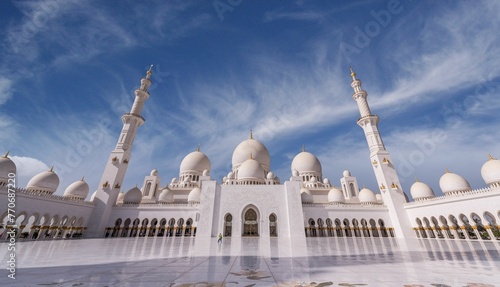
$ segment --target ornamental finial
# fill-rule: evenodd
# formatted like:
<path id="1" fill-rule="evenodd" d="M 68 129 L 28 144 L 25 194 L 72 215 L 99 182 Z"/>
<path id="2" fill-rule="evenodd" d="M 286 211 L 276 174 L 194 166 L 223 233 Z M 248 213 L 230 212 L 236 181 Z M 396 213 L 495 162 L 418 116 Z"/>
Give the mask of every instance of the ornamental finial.
<path id="1" fill-rule="evenodd" d="M 488 154 L 489 158 L 489 160 L 494 160 L 496 159 L 492 157 L 491 154 Z"/>
<path id="2" fill-rule="evenodd" d="M 10 151 L 11 150 L 7 151 L 5 155 L 2 157 L 7 158 L 8 158 Z"/>
<path id="3" fill-rule="evenodd" d="M 253 159 L 253 155 L 254 154 L 250 153 L 250 159 Z"/>
<path id="4" fill-rule="evenodd" d="M 305 152 L 305 145 L 303 143 L 302 148 L 302 152 Z"/>
<path id="5" fill-rule="evenodd" d="M 200 144 L 198 144 L 197 149 L 198 153 L 200 150 Z"/>
<path id="6" fill-rule="evenodd" d="M 449 173 L 451 172 L 447 169 L 449 168 L 445 168 L 445 172 L 448 173 Z"/>
<path id="7" fill-rule="evenodd" d="M 150 65 L 150 67 L 146 74 L 146 78 L 149 79 L 151 77 L 152 73 L 152 69 L 153 65 Z"/>
<path id="8" fill-rule="evenodd" d="M 81 181 L 84 181 L 84 177 L 83 175 Z"/>
<path id="9" fill-rule="evenodd" d="M 418 177 L 417 179 L 416 177 L 415 182 L 419 182 Z"/>
<path id="10" fill-rule="evenodd" d="M 53 170 L 54 166 L 52 165 L 49 171 L 52 172 L 53 172 Z"/>
<path id="11" fill-rule="evenodd" d="M 350 73 L 351 71 L 350 75 L 354 80 L 356 76 L 356 74 L 353 70 L 351 65 L 350 69 Z"/>
<path id="12" fill-rule="evenodd" d="M 250 139 L 253 139 L 253 132 L 254 131 L 250 130 Z"/>

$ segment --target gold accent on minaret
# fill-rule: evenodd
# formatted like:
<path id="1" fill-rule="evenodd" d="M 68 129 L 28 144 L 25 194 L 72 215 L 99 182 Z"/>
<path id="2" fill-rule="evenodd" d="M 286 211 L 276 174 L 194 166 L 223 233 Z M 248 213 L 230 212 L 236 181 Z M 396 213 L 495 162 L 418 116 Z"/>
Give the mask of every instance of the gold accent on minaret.
<path id="1" fill-rule="evenodd" d="M 253 132 L 254 131 L 250 130 L 250 139 L 253 139 Z"/>
<path id="2" fill-rule="evenodd" d="M 374 160 L 373 160 L 372 164 L 375 165 L 379 164 L 378 163 L 378 161 Z"/>
<path id="3" fill-rule="evenodd" d="M 153 65 L 150 65 L 150 67 L 146 74 L 146 78 L 149 79 L 151 77 L 152 73 L 152 69 Z"/>
<path id="4" fill-rule="evenodd" d="M 8 158 L 10 151 L 11 150 L 7 151 L 5 155 L 2 157 L 7 158 Z"/>
<path id="5" fill-rule="evenodd" d="M 382 183 L 380 187 L 381 190 L 385 190 L 386 188 L 384 184 Z"/>
<path id="6" fill-rule="evenodd" d="M 351 65 L 350 69 L 350 73 L 351 71 L 350 76 L 354 79 L 356 76 L 356 74 L 353 70 Z"/>

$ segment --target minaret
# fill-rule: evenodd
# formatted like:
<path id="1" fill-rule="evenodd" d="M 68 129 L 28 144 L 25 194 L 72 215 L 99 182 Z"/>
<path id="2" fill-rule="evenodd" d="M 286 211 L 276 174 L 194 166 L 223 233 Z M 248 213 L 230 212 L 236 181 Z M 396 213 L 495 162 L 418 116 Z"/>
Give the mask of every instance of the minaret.
<path id="1" fill-rule="evenodd" d="M 393 227 L 395 228 L 395 236 L 401 238 L 411 238 L 415 237 L 406 211 L 403 206 L 406 202 L 405 196 L 401 188 L 401 185 L 393 162 L 389 153 L 386 149 L 381 137 L 378 126 L 380 120 L 378 116 L 371 113 L 367 100 L 367 92 L 362 89 L 360 80 L 356 78 L 356 73 L 350 68 L 352 81 L 351 86 L 354 90 L 352 97 L 357 102 L 361 117 L 356 123 L 363 128 L 370 152 L 370 159 L 384 203 L 388 208 Z"/>
<path id="2" fill-rule="evenodd" d="M 142 125 L 145 121 L 141 115 L 144 103 L 150 96 L 148 90 L 151 84 L 152 64 L 150 68 L 146 73 L 146 77 L 141 79 L 141 86 L 135 92 L 135 99 L 131 109 L 130 113 L 125 113 L 122 117 L 123 127 L 116 145 L 110 155 L 97 190 L 94 202 L 96 205 L 93 210 L 87 225 L 88 229 L 86 233 L 86 237 L 103 237 L 105 230 L 109 223 L 109 219 L 112 209 L 116 202 L 130 159 L 132 146 L 138 127 Z"/>

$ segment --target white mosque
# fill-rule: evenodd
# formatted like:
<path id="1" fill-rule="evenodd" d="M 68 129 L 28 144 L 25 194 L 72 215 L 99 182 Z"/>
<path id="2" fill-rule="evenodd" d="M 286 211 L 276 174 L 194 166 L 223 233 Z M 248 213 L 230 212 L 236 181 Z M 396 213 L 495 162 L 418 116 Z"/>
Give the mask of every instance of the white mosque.
<path id="1" fill-rule="evenodd" d="M 210 176 L 211 166 L 209 158 L 199 149 L 188 154 L 181 162 L 178 177 L 174 177 L 169 183 L 161 183 L 157 170 L 152 170 L 140 187 L 133 187 L 125 193 L 120 192 L 132 151 L 132 147 L 137 130 L 145 121 L 141 114 L 145 102 L 150 96 L 148 89 L 151 83 L 151 68 L 135 93 L 135 100 L 130 112 L 122 115 L 123 127 L 117 143 L 106 163 L 102 178 L 90 200 L 86 201 L 90 188 L 83 178 L 67 186 L 62 196 L 53 194 L 60 188 L 58 175 L 51 169 L 34 176 L 24 188 L 11 188 L 10 180 L 16 172 L 16 166 L 6 153 L 0 160 L 0 239 L 6 240 L 11 229 L 19 240 L 44 240 L 73 238 L 124 237 L 194 237 L 196 241 L 207 240 L 221 233 L 226 237 L 236 238 L 247 237 L 278 238 L 292 242 L 301 242 L 307 237 L 386 237 L 409 238 L 446 238 L 458 240 L 500 240 L 499 224 L 500 217 L 500 160 L 490 157 L 480 169 L 486 187 L 473 190 L 463 177 L 448 171 L 441 177 L 439 184 L 445 196 L 436 197 L 434 191 L 425 183 L 416 181 L 409 190 L 414 201 L 410 202 L 401 187 L 393 160 L 385 147 L 378 129 L 379 117 L 371 113 L 367 100 L 367 93 L 351 68 L 353 99 L 357 102 L 361 116 L 356 123 L 363 129 L 369 147 L 370 159 L 378 183 L 377 190 L 360 189 L 356 178 L 346 169 L 338 182 L 334 183 L 323 176 L 321 163 L 315 155 L 303 149 L 291 162 L 290 178 L 282 181 L 270 169 L 270 155 L 264 144 L 251 135 L 235 148 L 232 157 L 232 168 L 220 183 Z M 15 196 L 15 217 L 9 209 L 9 199 Z"/>

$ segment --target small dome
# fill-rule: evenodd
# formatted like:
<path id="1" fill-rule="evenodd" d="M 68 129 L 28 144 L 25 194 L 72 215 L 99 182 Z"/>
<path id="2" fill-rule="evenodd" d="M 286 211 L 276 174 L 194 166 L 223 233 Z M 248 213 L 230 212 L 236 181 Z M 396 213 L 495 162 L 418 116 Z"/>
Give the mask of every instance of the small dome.
<path id="1" fill-rule="evenodd" d="M 344 170 L 343 173 L 343 177 L 351 177 L 351 174 L 349 170 Z"/>
<path id="2" fill-rule="evenodd" d="M 180 172 L 191 172 L 196 171 L 201 173 L 202 172 L 206 169 L 206 170 L 210 170 L 211 166 L 210 161 L 207 156 L 203 153 L 199 151 L 194 151 L 187 155 L 182 161 L 180 167 Z"/>
<path id="3" fill-rule="evenodd" d="M 422 182 L 416 181 L 410 188 L 410 193 L 413 198 L 413 199 L 417 200 L 418 199 L 430 198 L 435 196 L 435 194 L 433 190 L 426 184 Z"/>
<path id="4" fill-rule="evenodd" d="M 344 203 L 345 201 L 344 195 L 343 195 L 342 191 L 335 187 L 331 189 L 328 194 L 328 202 L 331 203 Z"/>
<path id="5" fill-rule="evenodd" d="M 185 178 L 184 176 L 183 182 L 187 183 L 191 181 L 190 177 L 186 176 Z"/>
<path id="6" fill-rule="evenodd" d="M 486 184 L 490 185 L 491 184 L 500 182 L 500 160 L 496 159 L 495 159 L 490 156 L 490 159 L 482 165 L 481 172 L 482 177 Z"/>
<path id="7" fill-rule="evenodd" d="M 59 183 L 59 178 L 56 173 L 53 172 L 52 167 L 49 171 L 45 171 L 40 173 L 36 175 L 28 182 L 27 187 L 28 190 L 35 190 L 53 193 L 57 190 Z"/>
<path id="8" fill-rule="evenodd" d="M 138 204 L 141 202 L 142 198 L 142 194 L 141 190 L 137 187 L 135 187 L 131 189 L 125 194 L 124 201 L 124 203 Z"/>
<path id="9" fill-rule="evenodd" d="M 173 194 L 171 190 L 167 188 L 163 189 L 159 196 L 159 202 L 166 203 L 170 203 L 174 201 Z"/>
<path id="10" fill-rule="evenodd" d="M 178 179 L 174 177 L 173 179 L 172 177 L 171 184 L 173 184 L 178 182 Z"/>
<path id="11" fill-rule="evenodd" d="M 269 153 L 267 149 L 260 141 L 256 140 L 251 137 L 251 138 L 244 141 L 239 144 L 234 150 L 232 158 L 232 162 L 233 168 L 244 163 L 248 159 L 251 153 L 254 160 L 255 160 L 262 165 L 269 168 L 270 164 L 270 157 Z"/>
<path id="12" fill-rule="evenodd" d="M 323 184 L 328 185 L 330 184 L 330 182 L 328 178 L 324 178 L 323 183 Z"/>
<path id="13" fill-rule="evenodd" d="M 239 167 L 238 174 L 238 180 L 251 179 L 264 179 L 264 170 L 257 160 L 252 159 L 248 159 Z"/>
<path id="14" fill-rule="evenodd" d="M 310 178 L 310 182 L 317 182 L 317 178 L 313 176 Z"/>
<path id="15" fill-rule="evenodd" d="M 209 176 L 210 175 L 210 171 L 208 169 L 204 169 L 206 170 L 203 170 L 202 176 Z"/>
<path id="16" fill-rule="evenodd" d="M 293 169 L 292 174 L 292 176 L 299 176 L 299 172 L 295 169 Z"/>
<path id="17" fill-rule="evenodd" d="M 375 195 L 372 191 L 367 188 L 363 188 L 359 193 L 358 198 L 361 204 L 362 203 L 376 203 L 377 200 Z"/>
<path id="18" fill-rule="evenodd" d="M 118 195 L 117 199 L 117 203 L 122 203 L 124 202 L 125 194 L 124 192 L 120 192 Z"/>
<path id="19" fill-rule="evenodd" d="M 457 192 L 464 191 L 472 189 L 466 179 L 459 175 L 447 171 L 440 179 L 439 182 L 440 188 L 442 189 L 443 193 Z"/>
<path id="20" fill-rule="evenodd" d="M 376 195 L 375 193 L 375 196 L 377 200 L 377 201 L 382 202 L 383 202 L 383 198 L 381 194 L 377 193 Z"/>
<path id="21" fill-rule="evenodd" d="M 1 157 L 0 158 L 0 182 L 7 181 L 9 177 L 9 173 L 13 173 L 16 174 L 16 166 L 14 162 L 8 157 L 8 153 Z"/>
<path id="22" fill-rule="evenodd" d="M 227 178 L 230 179 L 234 179 L 234 174 L 232 171 L 228 173 Z"/>
<path id="23" fill-rule="evenodd" d="M 267 179 L 271 180 L 274 179 L 274 173 L 272 172 L 268 172 L 267 177 Z"/>
<path id="24" fill-rule="evenodd" d="M 201 189 L 199 187 L 195 187 L 195 188 L 191 190 L 188 196 L 188 203 L 198 203 L 200 202 L 201 194 Z"/>
<path id="25" fill-rule="evenodd" d="M 309 173 L 311 172 L 320 174 L 322 173 L 322 169 L 321 164 L 317 157 L 310 153 L 305 151 L 304 151 L 295 156 L 295 157 L 292 162 L 291 169 L 293 173 L 293 170 L 298 170 L 299 174 L 304 173 Z"/>
<path id="26" fill-rule="evenodd" d="M 313 198 L 309 190 L 305 188 L 301 188 L 300 193 L 301 197 L 301 201 L 304 203 L 311 203 L 313 202 Z"/>
<path id="27" fill-rule="evenodd" d="M 158 171 L 155 169 L 153 169 L 150 174 L 150 176 L 158 176 Z"/>
<path id="28" fill-rule="evenodd" d="M 63 196 L 66 197 L 73 197 L 77 198 L 84 199 L 86 198 L 89 192 L 89 185 L 82 179 L 80 180 L 75 182 L 68 186 L 64 192 Z"/>

